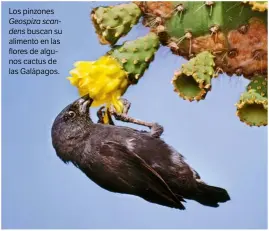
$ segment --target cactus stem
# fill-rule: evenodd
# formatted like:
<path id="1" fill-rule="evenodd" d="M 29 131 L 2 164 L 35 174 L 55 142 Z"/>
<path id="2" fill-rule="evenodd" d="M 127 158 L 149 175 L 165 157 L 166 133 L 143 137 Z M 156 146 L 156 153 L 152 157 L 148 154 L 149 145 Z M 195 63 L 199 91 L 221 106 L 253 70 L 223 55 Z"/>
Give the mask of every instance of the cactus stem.
<path id="1" fill-rule="evenodd" d="M 118 40 L 118 39 L 122 37 L 129 32 L 131 28 L 130 25 L 133 25 L 137 23 L 139 19 L 142 15 L 142 13 L 138 6 L 134 3 L 130 3 L 124 4 L 124 3 L 119 5 L 107 7 L 98 7 L 93 9 L 91 13 L 91 17 L 98 37 L 101 44 L 109 44 L 114 45 Z M 107 31 L 106 36 L 103 36 L 102 32 L 106 31 Z M 111 32 L 106 30 L 115 30 L 115 33 Z M 130 16 L 129 13 L 133 13 L 133 16 Z"/>
<path id="2" fill-rule="evenodd" d="M 246 123 L 247 125 L 251 126 L 262 126 L 267 125 L 267 111 L 268 107 L 267 92 L 267 84 L 263 85 L 262 83 L 265 82 L 263 76 L 256 76 L 252 78 L 254 78 L 249 84 L 246 88 L 247 91 L 242 94 L 239 101 L 235 106 L 237 107 L 237 115 L 240 119 L 242 121 Z"/>
<path id="3" fill-rule="evenodd" d="M 214 56 L 206 51 L 201 53 L 197 57 L 193 58 L 187 63 L 182 65 L 181 70 L 176 71 L 172 80 L 173 85 L 181 97 L 190 100 L 194 100 L 199 101 L 205 98 L 207 92 L 211 90 L 211 79 L 214 73 Z"/>

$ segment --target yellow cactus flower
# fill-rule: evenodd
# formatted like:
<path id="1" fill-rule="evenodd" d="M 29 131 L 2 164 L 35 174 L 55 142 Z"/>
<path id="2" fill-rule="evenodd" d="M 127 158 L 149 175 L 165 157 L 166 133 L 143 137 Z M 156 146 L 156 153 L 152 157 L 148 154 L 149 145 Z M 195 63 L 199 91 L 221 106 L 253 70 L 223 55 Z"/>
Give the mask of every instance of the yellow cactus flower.
<path id="1" fill-rule="evenodd" d="M 119 63 L 113 58 L 109 56 L 104 56 L 96 61 L 79 61 L 74 64 L 75 68 L 70 71 L 70 75 L 69 79 L 71 84 L 77 87 L 81 96 L 88 94 L 94 100 L 92 106 L 99 106 L 105 104 L 108 108 L 112 103 L 118 112 L 122 112 L 123 108 L 123 105 L 120 98 L 125 92 L 129 85 L 127 73 L 123 69 Z M 105 115 L 105 122 L 107 122 L 107 115 Z"/>

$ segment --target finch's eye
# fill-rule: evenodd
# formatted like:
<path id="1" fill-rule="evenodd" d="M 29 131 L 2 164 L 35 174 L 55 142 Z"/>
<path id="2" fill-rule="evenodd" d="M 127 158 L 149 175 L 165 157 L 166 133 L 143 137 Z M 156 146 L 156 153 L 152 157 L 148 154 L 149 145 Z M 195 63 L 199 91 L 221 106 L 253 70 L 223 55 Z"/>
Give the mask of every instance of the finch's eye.
<path id="1" fill-rule="evenodd" d="M 72 111 L 69 111 L 68 114 L 70 118 L 74 118 L 76 115 L 76 113 Z"/>

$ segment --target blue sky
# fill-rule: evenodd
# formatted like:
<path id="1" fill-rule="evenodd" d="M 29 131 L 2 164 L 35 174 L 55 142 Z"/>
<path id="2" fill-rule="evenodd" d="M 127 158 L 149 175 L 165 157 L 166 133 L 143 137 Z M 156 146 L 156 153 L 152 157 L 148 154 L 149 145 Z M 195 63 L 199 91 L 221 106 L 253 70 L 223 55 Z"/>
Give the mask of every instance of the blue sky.
<path id="1" fill-rule="evenodd" d="M 105 4 L 101 2 L 61 2 L 3 2 L 2 7 L 2 228 L 155 228 L 267 228 L 267 127 L 251 128 L 240 122 L 235 115 L 235 105 L 248 81 L 242 78 L 235 77 L 231 78 L 223 75 L 213 81 L 213 87 L 204 101 L 190 103 L 179 98 L 173 91 L 171 81 L 174 71 L 186 61 L 170 53 L 168 49 L 162 47 L 156 55 L 155 60 L 137 86 L 132 86 L 124 96 L 133 103 L 129 115 L 148 121 L 156 121 L 166 128 L 162 138 L 184 155 L 191 166 L 195 168 L 207 183 L 227 189 L 232 200 L 216 208 L 205 207 L 193 201 L 188 201 L 185 205 L 188 210 L 180 211 L 149 203 L 137 197 L 111 193 L 100 188 L 72 165 L 65 165 L 56 155 L 51 143 L 50 130 L 54 119 L 63 108 L 78 97 L 77 90 L 65 79 L 74 62 L 80 60 L 96 60 L 110 49 L 99 44 L 89 16 L 92 7 Z M 64 33 L 61 39 L 61 45 L 56 47 L 61 51 L 56 57 L 59 61 L 57 66 L 61 74 L 53 76 L 44 76 L 8 75 L 8 30 L 13 26 L 8 24 L 8 8 L 25 8 L 54 9 L 57 17 L 61 20 Z M 130 40 L 147 34 L 148 30 L 139 24 L 124 38 L 119 41 Z M 91 113 L 96 120 L 95 108 Z M 16 45 L 17 48 L 23 48 L 27 46 Z"/>

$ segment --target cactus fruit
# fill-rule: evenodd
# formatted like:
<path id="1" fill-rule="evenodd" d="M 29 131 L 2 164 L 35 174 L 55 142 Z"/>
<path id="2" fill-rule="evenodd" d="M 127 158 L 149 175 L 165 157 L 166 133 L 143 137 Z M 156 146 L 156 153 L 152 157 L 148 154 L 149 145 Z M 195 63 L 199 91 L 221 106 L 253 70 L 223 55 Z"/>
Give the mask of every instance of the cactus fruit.
<path id="1" fill-rule="evenodd" d="M 199 54 L 195 57 L 191 59 L 187 64 L 183 64 L 181 70 L 177 71 L 172 81 L 176 92 L 178 92 L 179 96 L 190 101 L 196 100 L 197 101 L 204 99 L 207 93 L 211 88 L 211 79 L 214 75 L 214 68 L 215 64 L 214 61 L 214 57 L 209 51 L 204 51 Z"/>
<path id="2" fill-rule="evenodd" d="M 256 73 L 264 74 L 267 70 L 267 12 L 252 11 L 250 3 L 236 2 L 194 2 L 188 1 L 182 2 L 178 1 L 172 2 L 137 2 L 144 14 L 143 24 L 151 28 L 152 31 L 158 34 L 163 45 L 170 47 L 173 53 L 177 55 L 183 56 L 188 59 L 204 50 L 211 51 L 215 58 L 216 67 L 230 75 L 234 74 L 239 75 L 243 75 L 249 79 Z M 161 3 L 165 10 L 161 12 L 160 7 Z"/>
<path id="3" fill-rule="evenodd" d="M 252 80 L 248 85 L 246 90 L 248 90 L 242 94 L 239 101 L 236 105 L 237 109 L 236 115 L 241 119 L 240 120 L 251 126 L 263 126 L 267 125 L 267 111 L 268 107 L 267 88 L 267 79 L 262 76 L 255 76 Z"/>
<path id="4" fill-rule="evenodd" d="M 139 38 L 133 41 L 129 41 L 120 46 L 116 46 L 112 50 L 108 52 L 108 54 L 118 60 L 118 61 L 123 68 L 128 74 L 129 81 L 133 84 L 136 84 L 143 75 L 145 71 L 148 67 L 150 63 L 154 59 L 154 55 L 159 47 L 159 40 L 157 35 L 153 33 L 149 33 L 148 35 Z"/>
<path id="5" fill-rule="evenodd" d="M 114 45 L 120 38 L 128 33 L 131 29 L 138 21 L 141 16 L 141 12 L 137 5 L 133 3 L 123 4 L 114 6 L 106 7 L 100 7 L 93 9 L 91 13 L 91 17 L 101 44 L 109 44 Z"/>

